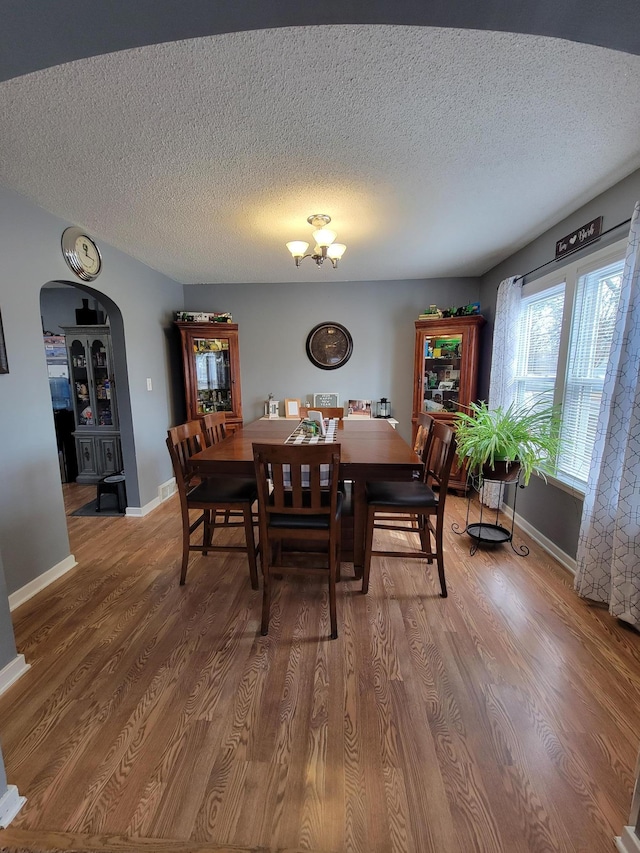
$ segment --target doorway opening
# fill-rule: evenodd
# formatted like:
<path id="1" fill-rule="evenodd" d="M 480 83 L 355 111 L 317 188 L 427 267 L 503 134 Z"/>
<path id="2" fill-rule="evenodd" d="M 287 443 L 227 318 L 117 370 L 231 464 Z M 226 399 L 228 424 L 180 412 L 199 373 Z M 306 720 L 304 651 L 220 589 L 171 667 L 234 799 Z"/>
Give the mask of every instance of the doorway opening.
<path id="1" fill-rule="evenodd" d="M 61 481 L 67 513 L 99 517 L 97 510 L 103 515 L 123 515 L 128 501 L 137 493 L 135 458 L 126 448 L 133 448 L 131 418 L 121 313 L 115 304 L 103 294 L 90 288 L 65 282 L 50 282 L 41 288 L 40 303 L 44 349 L 48 374 Z M 125 460 L 127 456 L 131 460 L 125 476 Z"/>

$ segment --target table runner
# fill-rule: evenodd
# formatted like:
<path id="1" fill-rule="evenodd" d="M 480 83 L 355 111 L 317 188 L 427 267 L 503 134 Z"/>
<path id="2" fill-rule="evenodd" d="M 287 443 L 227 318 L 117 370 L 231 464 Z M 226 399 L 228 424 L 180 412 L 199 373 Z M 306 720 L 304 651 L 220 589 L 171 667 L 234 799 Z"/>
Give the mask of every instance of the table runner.
<path id="1" fill-rule="evenodd" d="M 298 425 L 291 435 L 285 440 L 285 444 L 299 445 L 333 443 L 336 441 L 339 418 L 326 420 L 326 435 L 310 435 L 304 431 L 302 420 Z"/>

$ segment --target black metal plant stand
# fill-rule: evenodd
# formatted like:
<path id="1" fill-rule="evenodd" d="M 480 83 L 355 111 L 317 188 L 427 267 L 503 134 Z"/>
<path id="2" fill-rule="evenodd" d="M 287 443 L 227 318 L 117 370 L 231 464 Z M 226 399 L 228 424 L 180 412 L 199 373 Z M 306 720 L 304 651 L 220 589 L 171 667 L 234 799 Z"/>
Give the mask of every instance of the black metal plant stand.
<path id="1" fill-rule="evenodd" d="M 492 480 L 474 475 L 469 476 L 470 487 L 468 494 L 465 526 L 461 529 L 457 522 L 452 524 L 452 531 L 459 535 L 468 534 L 472 540 L 470 555 L 474 555 L 480 545 L 492 546 L 509 543 L 514 553 L 519 556 L 526 556 L 530 553 L 528 547 L 523 544 L 516 547 L 513 542 L 513 533 L 515 520 L 517 493 L 518 488 L 525 488 L 520 483 L 520 473 L 511 481 Z M 485 506 L 483 502 L 485 483 L 497 483 L 501 486 L 498 506 L 495 510 L 495 521 L 490 522 L 484 521 L 483 517 L 488 514 L 491 519 L 494 510 Z M 504 489 L 511 486 L 516 486 L 511 513 L 511 523 L 509 528 L 499 523 L 500 507 L 503 501 Z M 469 523 L 471 502 L 474 490 L 479 496 L 479 518 L 477 522 Z"/>

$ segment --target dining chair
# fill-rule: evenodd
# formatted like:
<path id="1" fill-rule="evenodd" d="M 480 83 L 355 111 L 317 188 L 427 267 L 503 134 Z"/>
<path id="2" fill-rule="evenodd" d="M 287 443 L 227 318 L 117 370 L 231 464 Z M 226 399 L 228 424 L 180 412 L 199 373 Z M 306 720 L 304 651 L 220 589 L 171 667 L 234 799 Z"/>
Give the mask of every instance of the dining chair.
<path id="1" fill-rule="evenodd" d="M 452 427 L 445 423 L 433 420 L 429 437 L 425 442 L 423 449 L 424 470 L 422 479 L 417 481 L 381 481 L 367 482 L 365 487 L 367 510 L 362 592 L 368 593 L 371 560 L 372 556 L 380 556 L 410 558 L 426 558 L 428 565 L 436 558 L 442 598 L 447 597 L 444 563 L 443 544 L 444 513 L 449 477 L 456 450 L 455 433 Z M 419 535 L 421 549 L 413 551 L 407 550 L 386 551 L 373 549 L 374 529 L 402 530 Z M 418 518 L 418 527 L 400 523 L 387 523 L 389 516 L 402 516 L 408 513 Z"/>
<path id="2" fill-rule="evenodd" d="M 337 638 L 336 583 L 338 575 L 340 544 L 340 521 L 343 497 L 338 488 L 338 483 L 341 448 L 339 444 L 295 445 L 279 445 L 255 443 L 253 449 L 257 486 L 261 560 L 263 576 L 263 599 L 261 633 L 265 636 L 269 630 L 272 581 L 273 575 L 300 574 L 325 576 L 328 580 L 331 639 Z M 321 567 L 310 566 L 309 556 L 323 554 Z"/>
<path id="3" fill-rule="evenodd" d="M 322 413 L 323 418 L 328 419 L 335 419 L 344 420 L 344 407 L 331 407 L 311 406 L 309 407 L 301 406 L 299 410 L 301 418 L 306 418 L 309 411 L 318 411 Z"/>
<path id="4" fill-rule="evenodd" d="M 172 463 L 180 498 L 183 534 L 183 543 L 180 585 L 185 583 L 190 553 L 196 551 L 205 555 L 209 552 L 243 551 L 247 554 L 252 589 L 258 589 L 256 554 L 257 550 L 254 537 L 252 507 L 257 498 L 256 480 L 231 477 L 208 477 L 201 482 L 194 476 L 190 462 L 191 457 L 205 447 L 204 435 L 199 421 L 192 421 L 169 429 L 166 441 Z M 216 529 L 244 526 L 245 545 L 213 544 L 213 534 Z M 202 544 L 191 544 L 191 536 L 202 525 L 203 529 Z M 190 513 L 193 509 L 199 511 L 198 517 L 192 523 Z M 224 519 L 219 523 L 216 516 L 221 513 Z"/>
<path id="5" fill-rule="evenodd" d="M 419 413 L 417 419 L 417 424 L 416 435 L 413 448 L 416 453 L 423 461 L 423 468 L 424 464 L 425 455 L 431 436 L 431 430 L 435 419 L 427 413 Z M 397 522 L 403 514 L 407 521 L 411 523 L 417 532 L 420 523 L 420 517 L 414 512 L 406 509 L 405 513 L 393 512 L 386 514 L 376 513 L 376 525 L 379 529 L 384 521 L 394 521 L 393 529 L 397 529 Z"/>
<path id="6" fill-rule="evenodd" d="M 217 443 L 225 438 L 227 434 L 226 429 L 226 417 L 224 412 L 212 412 L 204 415 L 201 421 L 201 429 L 204 434 L 205 442 L 207 447 Z"/>

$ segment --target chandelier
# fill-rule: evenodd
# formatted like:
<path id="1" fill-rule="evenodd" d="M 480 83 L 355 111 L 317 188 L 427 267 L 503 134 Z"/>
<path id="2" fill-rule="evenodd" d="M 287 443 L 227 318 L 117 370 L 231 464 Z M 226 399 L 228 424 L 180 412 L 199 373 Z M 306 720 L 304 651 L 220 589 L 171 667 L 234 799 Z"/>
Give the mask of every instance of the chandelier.
<path id="1" fill-rule="evenodd" d="M 298 268 L 304 258 L 311 257 L 319 268 L 327 258 L 335 270 L 346 249 L 346 245 L 341 243 L 335 243 L 336 233 L 326 227 L 331 221 L 331 217 L 325 214 L 315 214 L 307 217 L 307 222 L 318 229 L 311 234 L 316 243 L 312 254 L 306 254 L 309 243 L 302 241 L 290 241 L 286 245 L 294 259 Z"/>

